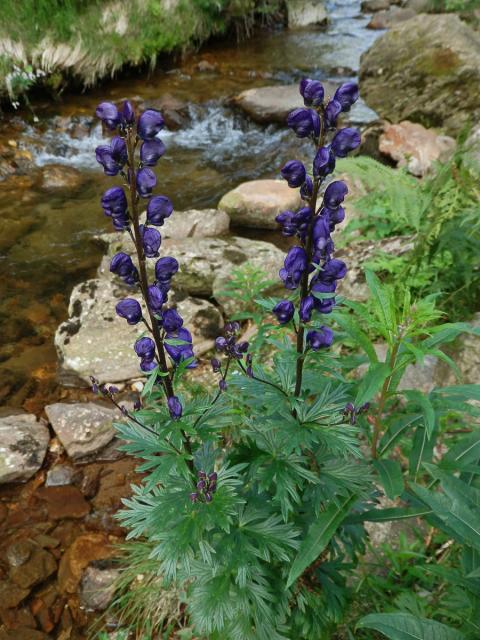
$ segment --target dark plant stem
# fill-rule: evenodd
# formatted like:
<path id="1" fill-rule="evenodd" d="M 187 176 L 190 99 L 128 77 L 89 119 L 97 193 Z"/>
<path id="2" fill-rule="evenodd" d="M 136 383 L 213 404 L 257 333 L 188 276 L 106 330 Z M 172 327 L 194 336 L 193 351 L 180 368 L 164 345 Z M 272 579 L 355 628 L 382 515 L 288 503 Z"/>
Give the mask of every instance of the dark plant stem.
<path id="1" fill-rule="evenodd" d="M 308 269 L 312 260 L 313 248 L 313 226 L 316 215 L 317 203 L 318 195 L 321 182 L 321 178 L 315 178 L 313 185 L 312 195 L 309 201 L 309 206 L 312 213 L 311 221 L 307 232 L 305 249 L 307 256 L 307 268 L 302 277 L 300 291 L 300 300 L 308 296 L 309 282 L 309 273 Z M 296 347 L 297 354 L 296 373 L 296 379 L 294 395 L 296 397 L 300 396 L 302 385 L 304 361 L 304 345 L 305 329 L 304 325 L 300 322 L 297 334 Z M 317 149 L 324 145 L 325 133 L 323 127 L 323 118 L 320 133 Z"/>
<path id="2" fill-rule="evenodd" d="M 263 379 L 260 378 L 254 375 L 250 376 L 248 377 L 250 377 L 256 381 L 257 381 L 270 386 L 281 392 L 284 395 L 288 397 L 288 395 L 281 387 L 274 383 L 270 381 Z M 248 376 L 247 371 L 241 361 L 238 361 L 239 366 L 243 372 L 244 374 Z"/>
<path id="3" fill-rule="evenodd" d="M 151 331 L 156 345 L 159 365 L 160 369 L 164 375 L 161 378 L 161 382 L 168 399 L 174 396 L 174 390 L 172 376 L 168 369 L 167 360 L 159 326 L 156 318 L 150 307 L 148 296 L 148 280 L 146 266 L 146 261 L 140 229 L 138 202 L 138 197 L 136 189 L 135 158 L 135 152 L 136 142 L 133 131 L 129 129 L 126 138 L 128 157 L 129 175 L 128 184 L 130 195 L 131 215 L 134 229 L 133 238 L 136 250 L 139 268 L 139 275 L 140 287 L 150 320 L 150 327 L 146 324 Z M 192 449 L 190 437 L 182 428 L 182 434 L 185 450 L 189 456 L 192 456 Z M 193 459 L 188 459 L 187 464 L 193 475 L 194 469 Z"/>

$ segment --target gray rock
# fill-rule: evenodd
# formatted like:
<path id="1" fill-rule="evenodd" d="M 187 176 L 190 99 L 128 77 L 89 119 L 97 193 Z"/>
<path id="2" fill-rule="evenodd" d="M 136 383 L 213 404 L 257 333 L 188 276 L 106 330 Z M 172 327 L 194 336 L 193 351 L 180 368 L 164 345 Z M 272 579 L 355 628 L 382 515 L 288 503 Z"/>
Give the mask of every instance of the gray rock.
<path id="1" fill-rule="evenodd" d="M 323 0 L 286 0 L 288 19 L 288 28 L 294 28 L 303 27 L 311 25 L 324 24 L 328 21 L 328 17 Z"/>
<path id="2" fill-rule="evenodd" d="M 301 206 L 301 200 L 298 190 L 290 188 L 285 180 L 265 180 L 255 180 L 242 183 L 222 197 L 217 208 L 228 213 L 234 225 L 267 229 L 278 229 L 278 224 L 274 218 L 282 211 L 295 209 Z"/>
<path id="3" fill-rule="evenodd" d="M 473 171 L 480 174 L 480 125 L 477 124 L 472 130 L 465 144 L 465 152 L 463 156 L 463 161 L 467 167 L 468 167 Z"/>
<path id="4" fill-rule="evenodd" d="M 98 378 L 101 383 L 113 383 L 138 378 L 141 373 L 139 367 L 139 360 L 133 350 L 134 341 L 144 332 L 144 325 L 131 326 L 115 314 L 115 306 L 119 299 L 129 296 L 140 300 L 140 295 L 107 277 L 99 279 L 90 280 L 75 287 L 71 296 L 69 308 L 69 319 L 60 325 L 55 336 L 55 343 L 60 360 L 59 380 L 67 386 L 90 385 L 90 375 Z M 209 349 L 222 324 L 221 314 L 216 307 L 207 301 L 194 298 L 183 297 L 179 294 L 171 297 L 172 304 L 177 305 L 186 325 L 192 333 L 196 354 L 200 355 Z M 189 243 L 198 244 L 192 238 Z"/>
<path id="5" fill-rule="evenodd" d="M 108 444 L 116 434 L 112 425 L 113 421 L 119 418 L 118 412 L 114 409 L 90 402 L 73 404 L 57 403 L 44 407 L 50 423 L 69 456 L 74 460 L 78 459 L 98 451 Z"/>
<path id="6" fill-rule="evenodd" d="M 478 99 L 478 88 L 480 81 L 480 33 L 475 32 L 454 14 L 438 15 L 419 15 L 398 25 L 375 41 L 374 45 L 361 57 L 360 82 L 362 95 L 365 101 L 383 117 L 393 122 L 408 120 L 420 123 L 428 127 L 442 126 L 450 133 L 457 133 L 469 118 L 478 119 L 480 115 L 480 103 Z"/>
<path id="7" fill-rule="evenodd" d="M 390 0 L 363 0 L 361 3 L 361 11 L 365 13 L 371 13 L 379 11 L 388 9 L 391 3 Z"/>
<path id="8" fill-rule="evenodd" d="M 416 12 L 412 9 L 400 7 L 392 6 L 387 9 L 374 14 L 366 28 L 379 30 L 392 28 L 396 24 L 401 23 L 416 16 Z"/>
<path id="9" fill-rule="evenodd" d="M 43 177 L 42 188 L 46 190 L 77 190 L 84 184 L 85 180 L 84 174 L 75 168 L 59 164 L 51 164 L 45 166 L 43 170 Z"/>
<path id="10" fill-rule="evenodd" d="M 34 415 L 24 413 L 7 416 L 0 418 L 0 483 L 15 482 L 24 482 L 31 478 L 42 465 L 50 438 L 48 428 L 43 420 L 38 421 Z"/>
<path id="11" fill-rule="evenodd" d="M 120 574 L 119 570 L 111 568 L 103 569 L 90 566 L 85 571 L 82 578 L 80 590 L 80 601 L 82 606 L 88 610 L 93 611 L 104 611 L 113 599 L 115 591 L 115 583 Z"/>
<path id="12" fill-rule="evenodd" d="M 404 4 L 405 8 L 413 9 L 417 13 L 426 13 L 433 10 L 435 5 L 434 0 L 407 0 Z"/>
<path id="13" fill-rule="evenodd" d="M 45 486 L 63 486 L 71 484 L 72 482 L 74 471 L 72 467 L 60 464 L 59 464 L 48 470 Z"/>

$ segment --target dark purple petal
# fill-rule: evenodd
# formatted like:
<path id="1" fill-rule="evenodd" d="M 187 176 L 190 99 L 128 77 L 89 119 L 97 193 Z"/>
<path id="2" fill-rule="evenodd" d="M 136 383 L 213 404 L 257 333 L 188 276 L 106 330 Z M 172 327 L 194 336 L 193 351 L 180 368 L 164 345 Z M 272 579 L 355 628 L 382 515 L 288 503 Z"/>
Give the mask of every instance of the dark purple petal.
<path id="1" fill-rule="evenodd" d="M 135 123 L 135 115 L 134 110 L 131 103 L 128 101 L 124 101 L 122 108 L 121 113 L 122 118 L 125 123 L 130 125 Z"/>
<path id="2" fill-rule="evenodd" d="M 312 313 L 314 306 L 314 300 L 313 296 L 307 296 L 301 300 L 300 306 L 299 315 L 301 322 L 306 323 L 310 322 Z"/>
<path id="3" fill-rule="evenodd" d="M 319 177 L 324 177 L 332 173 L 335 167 L 335 157 L 332 151 L 329 147 L 321 147 L 317 152 L 313 164 L 313 170 L 314 176 Z"/>
<path id="4" fill-rule="evenodd" d="M 154 196 L 149 201 L 147 207 L 147 219 L 149 223 L 157 226 L 161 226 L 164 224 L 164 220 L 170 216 L 173 210 L 173 206 L 169 198 L 165 196 Z"/>
<path id="5" fill-rule="evenodd" d="M 344 181 L 334 181 L 329 184 L 326 189 L 323 198 L 323 202 L 324 206 L 330 209 L 335 209 L 340 206 L 348 192 L 348 188 Z"/>
<path id="6" fill-rule="evenodd" d="M 300 187 L 305 182 L 306 176 L 306 170 L 304 166 L 301 162 L 296 160 L 288 161 L 281 170 L 281 174 L 284 179 L 287 180 L 289 187 L 296 188 Z"/>
<path id="7" fill-rule="evenodd" d="M 117 303 L 116 307 L 116 311 L 117 315 L 127 320 L 128 324 L 134 325 L 140 322 L 142 318 L 142 312 L 141 307 L 138 301 L 134 299 L 130 298 L 126 298 Z"/>
<path id="8" fill-rule="evenodd" d="M 300 84 L 300 92 L 304 99 L 304 104 L 307 106 L 318 106 L 322 104 L 324 97 L 324 90 L 323 86 L 319 81 L 308 79 L 303 79 Z"/>
<path id="9" fill-rule="evenodd" d="M 153 360 L 155 357 L 155 344 L 153 340 L 149 337 L 142 337 L 135 342 L 134 349 L 136 353 L 140 358 L 149 360 Z"/>
<path id="10" fill-rule="evenodd" d="M 361 136 L 359 130 L 355 128 L 345 128 L 338 131 L 334 137 L 331 144 L 331 148 L 336 157 L 345 158 L 349 152 L 357 148 L 361 142 Z"/>
<path id="11" fill-rule="evenodd" d="M 174 309 L 168 309 L 162 313 L 162 325 L 164 329 L 167 333 L 171 333 L 176 331 L 182 327 L 184 321 L 177 311 Z"/>
<path id="12" fill-rule="evenodd" d="M 273 307 L 273 312 L 280 324 L 285 324 L 291 321 L 294 315 L 295 308 L 293 302 L 288 300 L 282 300 Z"/>
<path id="13" fill-rule="evenodd" d="M 112 258 L 110 266 L 110 271 L 115 274 L 124 279 L 127 284 L 133 284 L 138 281 L 139 278 L 137 269 L 133 263 L 131 257 L 123 252 L 119 252 Z"/>
<path id="14" fill-rule="evenodd" d="M 333 342 L 333 332 L 329 327 L 323 326 L 318 330 L 313 330 L 308 332 L 306 340 L 308 345 L 314 350 L 318 350 L 322 348 L 326 348 L 331 346 Z"/>
<path id="15" fill-rule="evenodd" d="M 148 300 L 149 306 L 152 312 L 157 315 L 161 313 L 163 304 L 167 301 L 167 296 L 165 292 L 155 285 L 150 285 L 147 290 L 148 294 Z"/>
<path id="16" fill-rule="evenodd" d="M 97 107 L 95 112 L 97 117 L 101 119 L 104 124 L 109 128 L 113 130 L 120 124 L 120 116 L 117 107 L 113 103 L 107 102 L 101 102 Z"/>
<path id="17" fill-rule="evenodd" d="M 169 397 L 167 402 L 170 415 L 173 420 L 177 420 L 181 418 L 183 410 L 180 400 L 175 396 Z"/>
<path id="18" fill-rule="evenodd" d="M 158 257 L 158 251 L 160 247 L 161 243 L 161 235 L 157 229 L 150 227 L 146 227 L 141 224 L 140 229 L 145 256 L 149 258 Z"/>
<path id="19" fill-rule="evenodd" d="M 307 267 L 307 256 L 305 250 L 300 247 L 291 247 L 284 262 L 284 267 L 280 270 L 279 274 L 284 283 L 285 287 L 288 289 L 293 289 L 297 288 L 304 273 Z"/>
<path id="20" fill-rule="evenodd" d="M 342 107 L 342 111 L 349 111 L 352 105 L 358 100 L 359 94 L 359 89 L 357 83 L 353 82 L 348 82 L 341 85 L 336 91 L 334 96 L 334 100 L 339 102 Z"/>
<path id="21" fill-rule="evenodd" d="M 160 112 L 154 109 L 146 109 L 141 115 L 138 121 L 137 131 L 139 136 L 144 140 L 152 140 L 156 135 L 164 126 L 164 120 Z"/>
<path id="22" fill-rule="evenodd" d="M 136 183 L 137 191 L 140 196 L 145 198 L 150 196 L 152 191 L 156 184 L 156 177 L 152 170 L 148 168 L 142 168 L 137 172 L 136 179 Z"/>
<path id="23" fill-rule="evenodd" d="M 155 273 L 157 281 L 161 283 L 165 282 L 169 282 L 173 276 L 178 272 L 179 266 L 178 261 L 172 257 L 166 256 L 161 258 L 156 262 L 155 269 Z"/>
<path id="24" fill-rule="evenodd" d="M 149 140 L 143 142 L 141 146 L 140 153 L 140 158 L 143 164 L 147 166 L 155 166 L 157 162 L 164 154 L 166 149 L 164 144 L 161 140 L 157 139 Z"/>
<path id="25" fill-rule="evenodd" d="M 325 124 L 327 128 L 336 128 L 337 119 L 342 111 L 342 107 L 341 103 L 336 100 L 331 100 L 327 105 L 325 109 L 324 116 Z"/>

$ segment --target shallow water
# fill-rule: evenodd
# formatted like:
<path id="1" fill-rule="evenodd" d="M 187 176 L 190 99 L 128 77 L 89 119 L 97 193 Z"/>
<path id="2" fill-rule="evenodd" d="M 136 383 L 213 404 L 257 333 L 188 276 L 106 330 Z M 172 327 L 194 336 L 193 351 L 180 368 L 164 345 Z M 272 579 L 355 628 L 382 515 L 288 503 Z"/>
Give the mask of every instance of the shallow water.
<path id="1" fill-rule="evenodd" d="M 119 100 L 125 97 L 152 100 L 167 93 L 189 103 L 189 124 L 182 130 L 162 134 L 168 151 L 158 166 L 158 192 L 170 195 L 176 209 L 215 207 L 224 192 L 245 180 L 276 175 L 280 165 L 294 153 L 302 153 L 302 143 L 285 129 L 275 126 L 259 127 L 228 106 L 228 99 L 243 89 L 271 84 L 295 82 L 304 75 L 322 79 L 338 80 L 355 77 L 361 53 L 369 47 L 379 33 L 365 29 L 368 18 L 360 13 L 360 0 L 329 2 L 330 24 L 327 29 L 264 32 L 249 40 L 239 43 L 215 42 L 182 62 L 182 66 L 126 76 L 83 94 L 64 96 L 59 103 L 38 103 L 33 106 L 39 121 L 34 124 L 21 124 L 22 132 L 13 136 L 20 147 L 32 153 L 37 165 L 60 164 L 80 169 L 85 180 L 77 190 L 44 191 L 38 186 L 9 181 L 0 184 L 0 220 L 6 221 L 0 253 L 0 403 L 28 408 L 36 407 L 31 397 L 50 393 L 55 387 L 54 379 L 56 358 L 52 338 L 58 323 L 66 317 L 68 300 L 72 287 L 78 282 L 94 275 L 100 259 L 100 249 L 91 241 L 94 234 L 109 229 L 108 221 L 102 214 L 98 203 L 101 193 L 114 182 L 103 175 L 95 161 L 94 149 L 103 140 L 100 126 L 94 126 L 86 137 L 75 138 L 56 128 L 54 116 L 78 116 L 88 122 L 99 100 Z M 360 124 L 373 118 L 375 114 L 363 105 L 358 105 L 353 116 Z M 216 64 L 215 72 L 199 72 L 195 67 L 200 59 Z M 9 138 L 9 122 L 3 124 L 3 136 Z M 21 113 L 25 122 L 32 121 L 28 113 Z"/>

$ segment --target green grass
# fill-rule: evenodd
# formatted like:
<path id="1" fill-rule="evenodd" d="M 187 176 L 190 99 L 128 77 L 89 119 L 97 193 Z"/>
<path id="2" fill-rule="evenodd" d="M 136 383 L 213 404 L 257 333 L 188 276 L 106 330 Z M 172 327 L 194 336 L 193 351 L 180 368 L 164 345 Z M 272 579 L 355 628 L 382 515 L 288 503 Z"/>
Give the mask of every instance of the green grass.
<path id="1" fill-rule="evenodd" d="M 25 81 L 21 72 L 40 69 L 46 72 L 45 81 L 57 89 L 63 84 L 73 79 L 85 86 L 91 85 L 104 77 L 112 75 L 126 65 L 155 64 L 158 55 L 197 46 L 210 36 L 223 32 L 236 22 L 248 29 L 255 17 L 275 12 L 280 6 L 280 0 L 178 0 L 169 4 L 158 0 L 130 1 L 118 0 L 108 3 L 92 0 L 2 0 L 0 5 L 0 47 L 0 93 L 6 93 L 5 79 L 15 66 L 21 71 L 14 70 L 11 95 L 25 93 L 35 81 Z"/>

